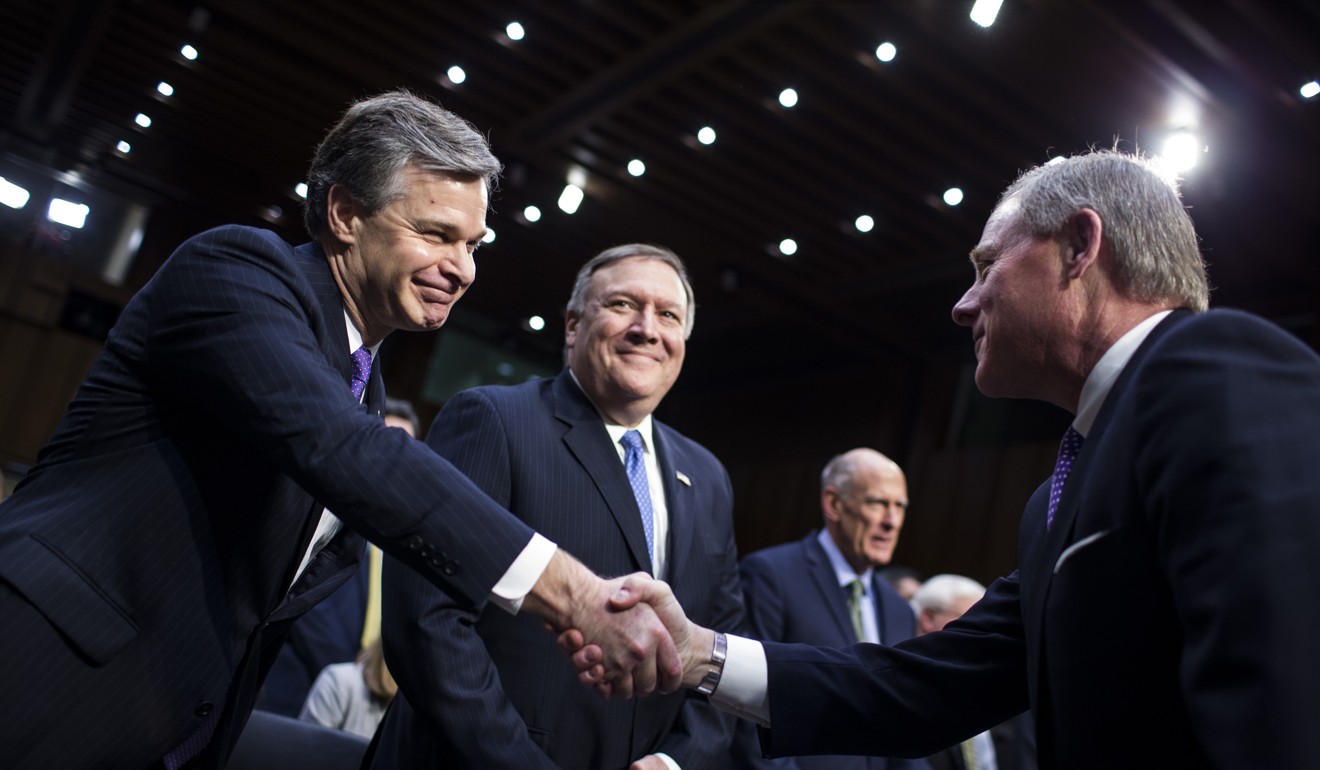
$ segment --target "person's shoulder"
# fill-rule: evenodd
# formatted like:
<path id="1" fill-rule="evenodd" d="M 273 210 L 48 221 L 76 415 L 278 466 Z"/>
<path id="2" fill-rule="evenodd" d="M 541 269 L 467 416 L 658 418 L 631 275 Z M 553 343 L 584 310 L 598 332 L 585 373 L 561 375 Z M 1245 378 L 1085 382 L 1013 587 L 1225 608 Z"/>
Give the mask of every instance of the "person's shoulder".
<path id="1" fill-rule="evenodd" d="M 764 548 L 747 554 L 740 564 L 754 568 L 761 566 L 778 565 L 794 561 L 800 561 L 805 557 L 803 540 L 796 540 Z"/>
<path id="2" fill-rule="evenodd" d="M 457 392 L 451 400 L 460 400 L 470 399 L 484 401 L 498 407 L 504 407 L 534 399 L 549 389 L 553 378 L 540 378 L 516 384 L 492 384 L 476 386 Z"/>
<path id="3" fill-rule="evenodd" d="M 681 433 L 667 424 L 657 419 L 653 419 L 653 430 L 661 436 L 660 440 L 667 442 L 671 450 L 680 452 L 695 456 L 703 462 L 723 468 L 723 465 L 713 453 L 701 444 Z"/>
<path id="4" fill-rule="evenodd" d="M 1175 354 L 1200 347 L 1230 355 L 1233 350 L 1252 351 L 1275 350 L 1301 356 L 1320 364 L 1320 358 L 1300 339 L 1290 332 L 1270 321 L 1248 312 L 1234 309 L 1214 309 L 1199 313 L 1184 314 L 1167 319 L 1170 323 L 1166 333 L 1160 334 L 1152 347 L 1152 352 Z"/>

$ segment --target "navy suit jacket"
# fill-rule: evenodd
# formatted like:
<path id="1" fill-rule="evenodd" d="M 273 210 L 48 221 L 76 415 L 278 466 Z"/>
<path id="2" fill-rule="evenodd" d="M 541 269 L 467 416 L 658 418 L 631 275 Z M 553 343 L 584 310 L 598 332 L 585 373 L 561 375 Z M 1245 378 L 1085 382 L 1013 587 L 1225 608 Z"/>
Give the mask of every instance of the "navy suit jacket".
<path id="1" fill-rule="evenodd" d="M 764 640 L 799 643 L 830 647 L 844 647 L 857 643 L 846 596 L 818 536 L 818 529 L 799 541 L 778 545 L 748 555 L 739 565 L 751 636 Z M 751 722 L 740 722 L 731 755 L 734 768 L 788 768 L 844 770 L 925 770 L 928 766 L 924 759 L 890 759 L 882 757 L 828 756 L 764 759 Z M 873 571 L 870 588 L 882 645 L 892 645 L 915 636 L 915 617 L 910 605 Z"/>
<path id="2" fill-rule="evenodd" d="M 295 248 L 268 231 L 226 226 L 187 240 L 128 305 L 30 475 L 0 507 L 0 617 L 7 618 L 0 657 L 0 753 L 9 767 L 146 767 L 221 716 L 199 767 L 219 767 L 228 755 L 289 624 L 353 574 L 362 550 L 360 532 L 468 605 L 482 601 L 531 537 L 531 530 L 494 504 L 452 466 L 402 432 L 384 426 L 378 412 L 383 395 L 378 373 L 373 375 L 366 406 L 352 398 L 343 304 L 323 254 L 313 243 Z M 324 504 L 347 524 L 290 588 Z"/>
<path id="3" fill-rule="evenodd" d="M 1040 768 L 1177 767 L 1181 768 L 1320 767 L 1320 743 L 1314 736 L 1320 709 L 1320 560 L 1320 358 L 1293 337 L 1258 318 L 1232 311 L 1175 312 L 1154 329 L 1116 380 L 1072 468 L 1052 528 L 1045 527 L 1048 481 L 1032 497 L 1021 520 L 1019 570 L 992 584 L 985 598 L 945 630 L 889 648 L 861 646 L 838 652 L 768 644 L 772 730 L 762 736 L 775 754 L 833 750 L 927 754 L 998 723 L 1030 703 L 1037 726 Z"/>
<path id="4" fill-rule="evenodd" d="M 383 635 L 388 663 L 401 689 L 378 734 L 375 768 L 565 768 L 618 770 L 653 752 L 667 752 L 686 770 L 723 767 L 733 720 L 717 711 L 702 696 L 687 692 L 622 701 L 602 699 L 583 684 L 538 619 L 512 616 L 494 606 L 479 614 L 387 559 L 383 572 Z M 638 508 L 622 463 L 598 413 L 565 371 L 557 377 L 510 387 L 480 387 L 458 394 L 443 409 L 428 434 L 428 444 L 471 476 L 483 490 L 600 574 L 615 575 L 652 570 Z M 710 452 L 656 420 L 652 431 L 670 519 L 667 579 L 688 615 L 709 626 L 738 629 L 743 618 L 731 517 L 732 493 L 725 469 Z"/>

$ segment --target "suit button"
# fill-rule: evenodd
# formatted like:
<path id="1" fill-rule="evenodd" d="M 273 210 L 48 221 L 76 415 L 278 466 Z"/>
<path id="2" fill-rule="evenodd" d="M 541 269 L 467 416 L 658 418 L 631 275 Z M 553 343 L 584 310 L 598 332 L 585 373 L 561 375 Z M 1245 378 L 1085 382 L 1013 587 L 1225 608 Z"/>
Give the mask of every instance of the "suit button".
<path id="1" fill-rule="evenodd" d="M 414 535 L 407 541 L 407 547 L 414 551 L 420 550 L 425 544 L 423 539 L 418 535 Z"/>
<path id="2" fill-rule="evenodd" d="M 449 560 L 444 563 L 443 570 L 444 574 L 449 575 L 453 575 L 457 573 L 461 570 L 461 564 L 454 560 Z"/>
<path id="3" fill-rule="evenodd" d="M 205 717 L 214 711 L 214 704 L 210 702 L 203 702 L 195 708 L 195 715 L 199 717 Z"/>
<path id="4" fill-rule="evenodd" d="M 418 551 L 418 553 L 423 560 L 430 559 L 434 553 L 434 549 L 428 545 L 423 545 Z"/>

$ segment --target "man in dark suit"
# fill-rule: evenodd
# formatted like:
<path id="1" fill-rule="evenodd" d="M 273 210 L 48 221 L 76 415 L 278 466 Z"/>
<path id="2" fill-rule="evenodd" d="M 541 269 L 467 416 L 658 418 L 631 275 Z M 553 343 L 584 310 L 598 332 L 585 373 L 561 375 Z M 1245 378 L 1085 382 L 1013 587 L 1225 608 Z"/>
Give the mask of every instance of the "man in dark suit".
<path id="1" fill-rule="evenodd" d="M 877 573 L 892 560 L 909 502 L 905 476 L 897 464 L 872 448 L 857 448 L 832 458 L 822 471 L 820 499 L 824 526 L 799 541 L 772 547 L 746 556 L 740 567 L 750 635 L 757 639 L 839 647 L 865 642 L 890 645 L 915 636 L 914 615 L 909 605 Z M 829 768 L 833 770 L 914 770 L 927 767 L 925 760 L 835 756 L 763 759 L 753 725 L 742 721 L 731 754 L 735 768 Z"/>
<path id="2" fill-rule="evenodd" d="M 1003 195 L 971 256 L 976 280 L 954 309 L 954 319 L 973 332 L 977 386 L 989 396 L 1044 399 L 1076 414 L 1052 477 L 1030 498 L 1020 525 L 1019 570 L 991 585 L 984 599 L 943 630 L 890 648 L 864 645 L 842 650 L 754 643 L 727 636 L 727 661 L 710 663 L 717 634 L 682 623 L 674 603 L 660 606 L 686 658 L 685 683 L 691 685 L 719 669 L 724 676 L 714 698 L 768 726 L 762 745 L 775 755 L 823 752 L 926 754 L 975 734 L 1030 705 L 1037 727 L 1038 763 L 1043 768 L 1177 767 L 1181 768 L 1320 767 L 1315 725 L 1320 709 L 1320 601 L 1320 472 L 1320 358 L 1294 337 L 1261 319 L 1229 310 L 1207 311 L 1207 283 L 1192 224 L 1171 181 L 1151 162 L 1114 152 L 1095 152 L 1027 171 Z M 594 650 L 588 645 L 575 658 L 591 679 Z M 661 602 L 663 586 L 627 592 Z"/>
<path id="3" fill-rule="evenodd" d="M 317 151 L 310 173 L 307 223 L 314 242 L 294 248 L 269 231 L 222 227 L 185 242 L 126 308 L 54 436 L 23 483 L 0 508 L 0 612 L 5 628 L 0 657 L 0 753 L 6 767 L 217 767 L 224 764 L 290 623 L 354 573 L 365 536 L 472 607 L 495 598 L 510 610 L 527 609 L 562 627 L 578 615 L 609 641 L 624 689 L 677 684 L 672 642 L 652 612 L 618 618 L 604 607 L 613 589 L 488 498 L 459 472 L 418 442 L 380 422 L 383 387 L 372 359 L 381 340 L 393 330 L 439 328 L 473 279 L 473 252 L 483 235 L 488 188 L 500 168 L 480 133 L 455 115 L 406 93 L 396 91 L 352 106 Z"/>
<path id="4" fill-rule="evenodd" d="M 679 375 L 694 317 L 691 287 L 683 263 L 670 250 L 641 243 L 610 248 L 587 262 L 579 272 L 566 314 L 566 368 L 559 376 L 510 387 L 478 387 L 451 398 L 429 431 L 428 443 L 500 503 L 603 575 L 644 571 L 667 580 L 692 615 L 723 627 L 739 627 L 743 618 L 731 517 L 731 486 L 723 466 L 708 451 L 651 416 Z M 384 569 L 385 603 L 383 641 L 400 693 L 381 727 L 373 768 L 573 768 L 585 770 L 722 768 L 734 720 L 711 707 L 704 696 L 682 693 L 626 702 L 601 700 L 580 684 L 538 620 L 491 610 L 479 612 L 390 560 Z M 640 439 L 638 466 L 624 446 L 633 438 Z"/>

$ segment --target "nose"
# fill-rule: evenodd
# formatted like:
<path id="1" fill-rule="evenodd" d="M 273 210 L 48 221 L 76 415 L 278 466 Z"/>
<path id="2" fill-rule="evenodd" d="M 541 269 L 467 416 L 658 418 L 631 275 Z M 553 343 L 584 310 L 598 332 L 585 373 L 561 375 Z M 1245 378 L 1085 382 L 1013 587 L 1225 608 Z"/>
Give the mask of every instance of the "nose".
<path id="1" fill-rule="evenodd" d="M 629 328 L 629 333 L 634 339 L 649 342 L 654 342 L 658 340 L 657 327 L 655 312 L 652 308 L 644 307 L 636 313 Z"/>
<path id="2" fill-rule="evenodd" d="M 452 244 L 453 248 L 448 250 L 443 260 L 439 263 L 438 268 L 441 274 L 448 280 L 455 284 L 453 293 L 460 293 L 475 281 L 476 266 L 474 256 L 465 243 L 460 242 Z"/>
<path id="3" fill-rule="evenodd" d="M 960 326 L 969 327 L 973 326 L 979 313 L 978 285 L 973 284 L 953 307 L 952 312 L 953 321 Z"/>

